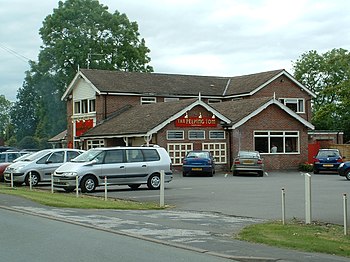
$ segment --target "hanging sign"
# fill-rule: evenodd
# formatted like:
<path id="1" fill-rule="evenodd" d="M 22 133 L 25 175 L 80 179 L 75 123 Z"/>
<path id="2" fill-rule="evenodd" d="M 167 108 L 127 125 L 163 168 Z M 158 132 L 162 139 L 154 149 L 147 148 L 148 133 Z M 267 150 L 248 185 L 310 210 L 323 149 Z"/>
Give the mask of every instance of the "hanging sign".
<path id="1" fill-rule="evenodd" d="M 178 127 L 216 127 L 217 125 L 217 119 L 215 118 L 204 117 L 200 118 L 196 117 L 189 117 L 187 118 L 184 117 L 176 119 L 175 126 Z"/>
<path id="2" fill-rule="evenodd" d="M 76 135 L 78 137 L 82 135 L 87 131 L 93 127 L 93 119 L 89 119 L 87 120 L 76 121 L 75 123 Z"/>

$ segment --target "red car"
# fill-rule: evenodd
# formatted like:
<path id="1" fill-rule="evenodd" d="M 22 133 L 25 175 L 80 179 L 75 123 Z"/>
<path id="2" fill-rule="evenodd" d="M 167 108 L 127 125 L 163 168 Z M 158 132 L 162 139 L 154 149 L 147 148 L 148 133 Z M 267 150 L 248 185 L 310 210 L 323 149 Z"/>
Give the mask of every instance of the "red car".
<path id="1" fill-rule="evenodd" d="M 7 166 L 8 166 L 13 162 L 11 162 L 4 162 L 0 163 L 0 181 L 2 182 L 4 181 L 4 177 L 3 174 Z M 26 153 L 28 154 L 25 154 L 19 157 L 12 161 L 14 162 L 19 161 L 22 159 L 23 159 L 31 153 Z"/>

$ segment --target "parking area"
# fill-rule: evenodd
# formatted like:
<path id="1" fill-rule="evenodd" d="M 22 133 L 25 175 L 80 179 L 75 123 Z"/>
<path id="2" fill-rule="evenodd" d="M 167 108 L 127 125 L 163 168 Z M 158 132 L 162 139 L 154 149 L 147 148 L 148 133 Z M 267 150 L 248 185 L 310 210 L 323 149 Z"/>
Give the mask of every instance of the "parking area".
<path id="1" fill-rule="evenodd" d="M 264 177 L 248 176 L 232 176 L 232 173 L 217 173 L 212 177 L 182 177 L 181 173 L 175 173 L 173 181 L 165 185 L 165 205 L 174 206 L 176 210 L 218 212 L 226 215 L 243 216 L 268 219 L 281 219 L 281 189 L 284 188 L 286 193 L 286 213 L 287 219 L 298 218 L 305 219 L 305 177 L 302 173 L 295 171 L 275 171 L 264 175 Z M 311 181 L 312 187 L 312 219 L 327 222 L 343 224 L 343 193 L 350 195 L 350 182 L 334 173 L 323 173 L 315 175 L 313 173 Z M 136 190 L 132 190 L 126 186 L 113 186 L 108 188 L 108 197 L 133 200 L 138 201 L 148 201 L 159 202 L 159 191 L 155 190 L 149 190 L 145 185 Z M 97 188 L 95 195 L 104 196 L 104 188 Z"/>

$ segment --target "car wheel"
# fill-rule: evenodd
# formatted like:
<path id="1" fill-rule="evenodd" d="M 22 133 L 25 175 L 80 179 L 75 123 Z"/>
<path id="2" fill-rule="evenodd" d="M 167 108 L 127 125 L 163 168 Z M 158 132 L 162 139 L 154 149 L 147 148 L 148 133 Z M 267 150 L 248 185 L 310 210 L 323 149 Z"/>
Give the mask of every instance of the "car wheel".
<path id="1" fill-rule="evenodd" d="M 347 180 L 350 180 L 350 169 L 348 170 L 347 170 L 345 175 Z"/>
<path id="2" fill-rule="evenodd" d="M 35 172 L 29 172 L 26 177 L 25 179 L 25 183 L 28 187 L 29 185 L 29 176 L 31 176 L 31 180 L 32 186 L 37 186 L 40 180 L 39 174 Z"/>
<path id="3" fill-rule="evenodd" d="M 184 172 L 182 173 L 183 177 L 186 177 L 188 175 L 186 174 L 188 173 Z"/>
<path id="4" fill-rule="evenodd" d="M 264 173 L 263 171 L 259 171 L 258 174 L 259 177 L 263 177 Z"/>
<path id="5" fill-rule="evenodd" d="M 159 174 L 152 174 L 149 178 L 147 184 L 148 188 L 154 190 L 159 189 L 160 187 L 160 178 Z"/>
<path id="6" fill-rule="evenodd" d="M 132 189 L 135 190 L 139 188 L 141 185 L 142 184 L 129 184 L 131 185 L 127 185 Z"/>
<path id="7" fill-rule="evenodd" d="M 318 169 L 314 169 L 313 172 L 315 174 L 319 174 L 319 170 Z"/>
<path id="8" fill-rule="evenodd" d="M 234 170 L 233 172 L 233 176 L 237 176 L 238 174 L 238 172 Z"/>
<path id="9" fill-rule="evenodd" d="M 88 176 L 83 177 L 80 184 L 81 190 L 84 193 L 89 193 L 94 192 L 95 189 L 97 185 L 97 181 L 96 180 L 93 176 L 90 175 Z"/>
<path id="10" fill-rule="evenodd" d="M 213 177 L 214 171 L 215 170 L 211 170 L 208 174 L 209 177 Z"/>

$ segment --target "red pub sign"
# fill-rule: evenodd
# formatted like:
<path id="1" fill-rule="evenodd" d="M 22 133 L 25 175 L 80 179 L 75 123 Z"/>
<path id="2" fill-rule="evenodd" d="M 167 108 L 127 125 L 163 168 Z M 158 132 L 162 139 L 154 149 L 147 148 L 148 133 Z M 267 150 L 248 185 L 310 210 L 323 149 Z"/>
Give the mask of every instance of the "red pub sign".
<path id="1" fill-rule="evenodd" d="M 76 136 L 80 136 L 93 127 L 93 119 L 87 119 L 89 120 L 81 121 L 76 121 Z"/>
<path id="2" fill-rule="evenodd" d="M 189 117 L 187 118 L 184 117 L 176 119 L 175 126 L 178 127 L 216 127 L 217 125 L 217 119 L 215 118 L 204 117 L 200 118 L 196 117 Z"/>

